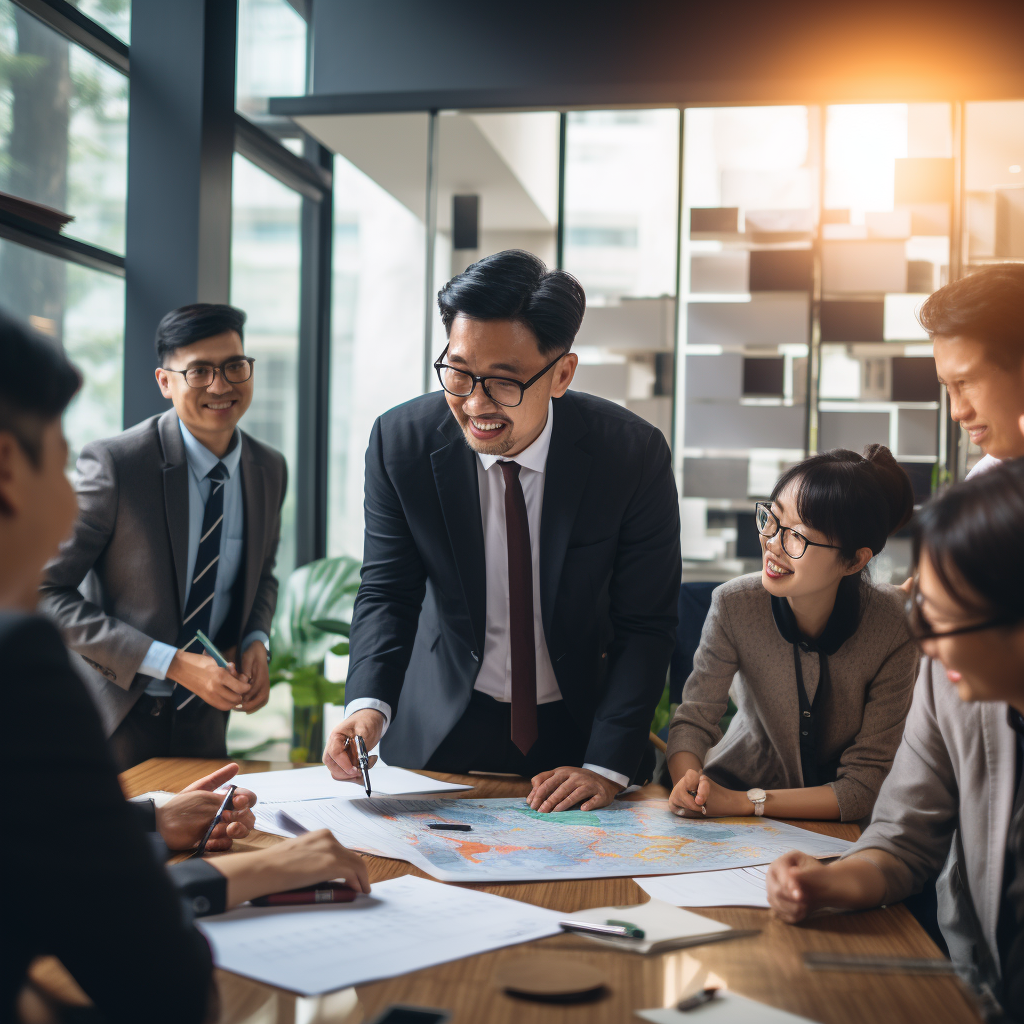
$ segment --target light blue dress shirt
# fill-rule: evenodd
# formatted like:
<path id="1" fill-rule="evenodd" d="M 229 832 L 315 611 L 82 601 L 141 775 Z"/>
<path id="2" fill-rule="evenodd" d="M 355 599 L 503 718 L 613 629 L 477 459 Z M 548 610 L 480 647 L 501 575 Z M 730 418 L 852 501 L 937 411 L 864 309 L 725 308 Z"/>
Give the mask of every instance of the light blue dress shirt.
<path id="1" fill-rule="evenodd" d="M 188 555 L 185 592 L 182 596 L 182 614 L 188 601 L 202 529 L 205 507 L 213 484 L 206 476 L 219 460 L 223 463 L 228 474 L 224 489 L 223 520 L 220 551 L 215 590 L 212 602 L 209 635 L 214 638 L 228 615 L 233 587 L 244 556 L 244 512 L 240 470 L 241 444 L 240 430 L 236 429 L 230 450 L 220 459 L 193 436 L 183 423 L 179 422 L 188 464 L 189 510 Z M 174 683 L 166 678 L 166 673 L 176 652 L 176 647 L 154 640 L 139 668 L 139 674 L 154 677 L 144 691 L 152 696 L 170 696 Z M 263 631 L 254 631 L 244 637 L 240 651 L 246 650 L 253 641 L 260 640 L 269 651 L 269 637 Z"/>

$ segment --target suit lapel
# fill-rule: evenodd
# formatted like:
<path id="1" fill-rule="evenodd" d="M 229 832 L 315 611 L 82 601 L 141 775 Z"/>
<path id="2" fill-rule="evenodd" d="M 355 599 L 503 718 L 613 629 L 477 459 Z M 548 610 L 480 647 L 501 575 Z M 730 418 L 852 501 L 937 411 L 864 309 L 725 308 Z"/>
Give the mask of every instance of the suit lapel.
<path id="1" fill-rule="evenodd" d="M 445 419 L 438 429 L 448 443 L 430 454 L 435 483 L 456 566 L 460 579 L 473 632 L 474 649 L 481 657 L 484 644 L 486 608 L 485 558 L 476 456 L 468 446 L 454 418 L 445 409 Z"/>
<path id="2" fill-rule="evenodd" d="M 263 467 L 254 458 L 247 436 L 243 432 L 241 436 L 242 450 L 240 464 L 242 483 L 244 530 L 243 535 L 245 539 L 243 568 L 244 574 L 244 598 L 241 611 L 243 629 L 254 601 L 262 570 L 267 525 L 273 513 L 266 508 L 267 492 Z"/>
<path id="3" fill-rule="evenodd" d="M 163 471 L 164 504 L 177 588 L 179 615 L 183 609 L 186 585 L 189 535 L 188 467 L 178 419 L 172 408 L 161 416 L 158 425 L 164 460 Z"/>
<path id="4" fill-rule="evenodd" d="M 569 540 L 585 487 L 591 471 L 592 456 L 580 448 L 577 443 L 587 432 L 587 426 L 569 396 L 553 401 L 553 425 L 546 467 L 541 527 L 540 574 L 542 619 L 546 636 L 550 630 L 559 582 Z"/>

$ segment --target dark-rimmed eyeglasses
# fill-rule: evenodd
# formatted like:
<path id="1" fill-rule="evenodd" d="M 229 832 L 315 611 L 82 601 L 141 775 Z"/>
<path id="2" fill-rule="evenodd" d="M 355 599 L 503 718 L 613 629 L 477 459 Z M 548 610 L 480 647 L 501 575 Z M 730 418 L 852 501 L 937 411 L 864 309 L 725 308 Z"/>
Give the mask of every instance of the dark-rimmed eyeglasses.
<path id="1" fill-rule="evenodd" d="M 910 633 L 914 640 L 918 642 L 979 632 L 997 628 L 1020 625 L 1019 619 L 1008 616 L 997 616 L 981 622 L 944 631 L 935 630 L 924 613 L 922 596 L 918 588 L 918 580 L 915 575 L 910 594 L 905 605 Z"/>
<path id="2" fill-rule="evenodd" d="M 812 542 L 802 534 L 788 527 L 784 527 L 779 520 L 771 510 L 770 503 L 758 502 L 755 505 L 755 523 L 759 534 L 767 539 L 771 539 L 781 534 L 780 538 L 783 551 L 791 558 L 798 559 L 804 555 L 808 546 L 839 549 L 839 545 Z"/>
<path id="3" fill-rule="evenodd" d="M 469 397 L 479 383 L 488 398 L 503 407 L 514 408 L 521 404 L 525 391 L 539 380 L 568 353 L 563 352 L 527 381 L 523 382 L 510 378 L 494 376 L 477 376 L 442 362 L 449 351 L 447 346 L 434 364 L 441 387 L 448 393 L 458 397 Z"/>
<path id="4" fill-rule="evenodd" d="M 196 389 L 206 389 L 212 385 L 218 371 L 226 382 L 234 384 L 244 383 L 250 379 L 253 371 L 254 357 L 233 357 L 218 366 L 206 364 L 195 365 L 183 370 L 176 370 L 164 367 L 165 371 L 179 373 L 183 375 L 188 386 Z"/>

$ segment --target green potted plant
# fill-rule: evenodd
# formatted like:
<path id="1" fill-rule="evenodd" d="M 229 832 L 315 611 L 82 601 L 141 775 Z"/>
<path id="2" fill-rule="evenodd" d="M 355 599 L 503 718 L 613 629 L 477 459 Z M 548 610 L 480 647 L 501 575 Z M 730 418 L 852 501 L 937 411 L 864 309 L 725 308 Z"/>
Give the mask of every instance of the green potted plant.
<path id="1" fill-rule="evenodd" d="M 286 683 L 290 686 L 293 700 L 293 731 L 290 757 L 293 762 L 319 760 L 323 745 L 323 707 L 325 703 L 345 704 L 345 683 L 328 681 L 324 674 L 324 659 L 328 651 L 340 656 L 348 653 L 348 636 L 352 609 L 359 582 L 360 561 L 346 555 L 313 561 L 294 570 L 285 586 L 274 621 L 271 641 L 270 686 Z"/>

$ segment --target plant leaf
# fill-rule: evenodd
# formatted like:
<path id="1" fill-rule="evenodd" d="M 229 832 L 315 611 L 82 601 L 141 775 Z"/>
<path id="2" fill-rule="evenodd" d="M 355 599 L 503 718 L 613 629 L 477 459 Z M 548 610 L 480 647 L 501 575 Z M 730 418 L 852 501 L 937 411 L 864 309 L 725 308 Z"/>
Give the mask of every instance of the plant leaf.
<path id="1" fill-rule="evenodd" d="M 350 625 L 348 622 L 326 619 L 319 619 L 310 623 L 313 627 L 327 633 L 339 634 L 346 637 L 350 636 Z"/>
<path id="2" fill-rule="evenodd" d="M 331 653 L 337 656 L 343 656 L 349 654 L 350 644 L 346 641 L 337 644 L 330 648 Z"/>

